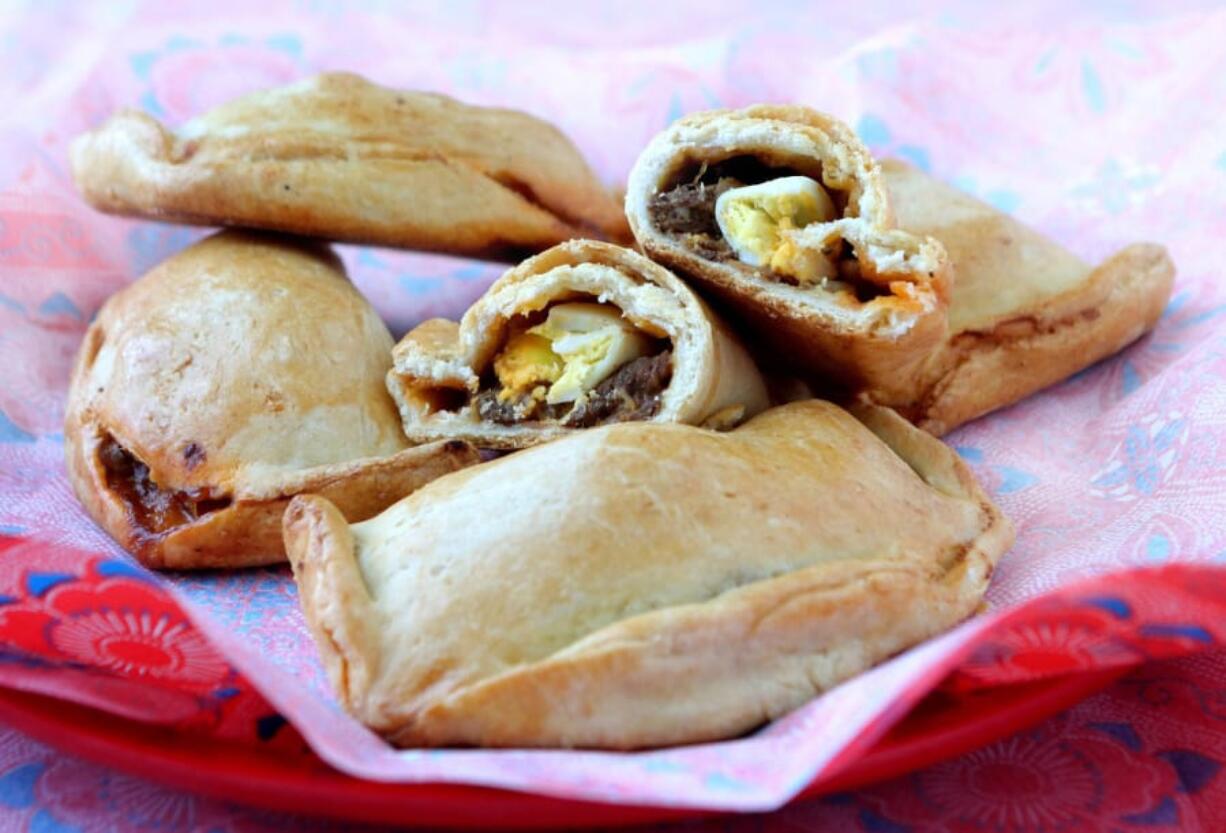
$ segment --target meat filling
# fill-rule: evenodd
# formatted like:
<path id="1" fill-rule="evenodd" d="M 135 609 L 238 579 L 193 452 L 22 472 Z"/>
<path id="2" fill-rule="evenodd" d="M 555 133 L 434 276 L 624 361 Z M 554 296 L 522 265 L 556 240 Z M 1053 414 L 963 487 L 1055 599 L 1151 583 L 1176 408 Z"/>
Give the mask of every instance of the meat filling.
<path id="1" fill-rule="evenodd" d="M 705 258 L 719 262 L 736 259 L 734 251 L 722 235 L 715 218 L 715 203 L 723 193 L 742 184 L 738 181 L 724 176 L 711 185 L 700 181 L 680 184 L 655 196 L 648 207 L 653 224 L 662 231 L 678 238 L 684 245 Z"/>
<path id="2" fill-rule="evenodd" d="M 512 399 L 503 398 L 499 389 L 491 389 L 479 393 L 473 400 L 479 417 L 483 420 L 505 425 L 510 425 L 525 421 L 560 420 L 572 405 L 549 405 L 539 398 L 529 395 L 525 395 Z"/>
<path id="3" fill-rule="evenodd" d="M 713 165 L 704 165 L 682 172 L 674 185 L 655 195 L 648 205 L 651 221 L 660 231 L 675 238 L 686 248 L 705 259 L 717 262 L 742 262 L 772 280 L 804 287 L 814 286 L 864 302 L 891 293 L 888 287 L 862 277 L 856 252 L 845 240 L 834 241 L 819 253 L 785 248 L 786 256 L 769 263 L 740 255 L 737 250 L 760 246 L 770 234 L 759 226 L 742 229 L 744 240 L 730 242 L 717 219 L 717 202 L 729 190 L 756 191 L 746 185 L 783 189 L 785 184 L 801 178 L 792 169 L 772 168 L 750 157 L 738 157 Z M 825 219 L 840 215 L 846 210 L 846 194 L 832 191 L 823 193 L 822 199 L 827 199 Z M 763 194 L 757 196 L 768 211 L 795 205 L 793 193 Z M 808 188 L 821 192 L 821 186 L 811 179 Z"/>
<path id="4" fill-rule="evenodd" d="M 671 381 L 672 375 L 671 352 L 666 351 L 653 356 L 639 358 L 628 363 L 602 382 L 584 398 L 578 402 L 562 423 L 569 427 L 584 428 L 619 422 L 648 420 L 658 413 L 663 392 Z"/>
<path id="5" fill-rule="evenodd" d="M 138 526 L 150 533 L 159 534 L 192 522 L 207 514 L 224 508 L 232 503 L 228 497 L 214 495 L 209 489 L 169 491 L 162 488 L 152 480 L 148 466 L 138 459 L 112 437 L 106 436 L 99 449 L 99 459 L 104 469 L 107 486 L 124 501 Z"/>
<path id="6" fill-rule="evenodd" d="M 474 404 L 481 419 L 507 425 L 528 421 L 553 420 L 572 428 L 586 428 L 615 423 L 650 419 L 658 413 L 663 392 L 672 380 L 672 366 L 671 351 L 666 350 L 655 355 L 637 358 L 624 365 L 575 402 L 551 405 L 529 394 L 510 400 L 501 399 L 498 390 L 486 390 L 475 397 Z"/>

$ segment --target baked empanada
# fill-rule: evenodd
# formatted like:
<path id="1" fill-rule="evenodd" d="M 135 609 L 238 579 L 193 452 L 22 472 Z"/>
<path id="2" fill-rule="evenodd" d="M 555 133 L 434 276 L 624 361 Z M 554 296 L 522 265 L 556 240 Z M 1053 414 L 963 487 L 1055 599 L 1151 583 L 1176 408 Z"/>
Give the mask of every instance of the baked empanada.
<path id="1" fill-rule="evenodd" d="M 1012 529 L 953 451 L 889 410 L 866 405 L 853 414 L 821 400 L 776 407 L 728 434 L 680 425 L 628 423 L 581 433 L 439 479 L 367 522 L 350 526 L 327 500 L 298 496 L 284 515 L 284 533 L 304 612 L 339 700 L 353 715 L 397 745 L 572 746 L 626 749 L 711 740 L 741 734 L 798 706 L 816 694 L 973 614 L 995 564 L 1012 540 Z"/>
<path id="2" fill-rule="evenodd" d="M 324 493 L 354 520 L 370 517 L 431 479 L 477 461 L 476 451 L 460 441 L 408 449 L 395 407 L 384 386 L 393 341 L 382 321 L 346 278 L 338 258 L 325 246 L 291 238 L 225 231 L 174 256 L 107 301 L 86 333 L 71 379 L 65 419 L 66 463 L 73 490 L 94 519 L 118 542 L 149 566 L 174 569 L 253 565 L 285 560 L 279 520 L 290 498 L 299 492 Z"/>
<path id="3" fill-rule="evenodd" d="M 507 271 L 466 313 L 460 323 L 440 319 L 429 320 L 406 335 L 396 347 L 388 385 L 400 408 L 406 435 L 415 442 L 460 437 L 489 448 L 520 448 L 597 425 L 626 421 L 678 422 L 728 428 L 767 407 L 767 390 L 751 358 L 727 328 L 683 282 L 659 265 L 630 250 L 596 241 L 568 241 Z"/>
<path id="4" fill-rule="evenodd" d="M 696 114 L 680 119 L 648 143 L 630 174 L 625 207 L 632 230 L 647 254 L 692 280 L 721 303 L 729 315 L 743 321 L 778 358 L 851 390 L 871 389 L 888 395 L 906 388 L 910 376 L 944 338 L 948 264 L 944 249 L 934 240 L 894 229 L 880 168 L 851 129 L 829 116 L 802 107 L 758 105 L 737 111 L 720 110 Z"/>
<path id="5" fill-rule="evenodd" d="M 538 251 L 569 238 L 591 236 L 622 240 L 628 233 L 620 205 L 602 186 L 572 143 L 553 125 L 519 111 L 469 106 L 442 95 L 385 88 L 349 73 L 328 73 L 282 88 L 255 93 L 214 109 L 174 133 L 143 112 L 127 110 L 74 142 L 71 154 L 74 179 L 88 201 L 102 211 L 183 222 L 265 228 L 336 239 L 478 256 L 506 257 L 526 251 Z"/>
<path id="6" fill-rule="evenodd" d="M 996 209 L 899 161 L 882 162 L 893 210 L 902 228 L 936 238 L 945 246 L 955 270 L 948 313 L 949 337 L 912 380 L 914 388 L 901 397 L 872 396 L 897 407 L 925 429 L 940 435 L 975 417 L 1019 400 L 1114 353 L 1152 328 L 1157 323 L 1171 292 L 1175 269 L 1164 247 L 1151 244 L 1132 244 L 1094 268 L 1061 246 Z"/>

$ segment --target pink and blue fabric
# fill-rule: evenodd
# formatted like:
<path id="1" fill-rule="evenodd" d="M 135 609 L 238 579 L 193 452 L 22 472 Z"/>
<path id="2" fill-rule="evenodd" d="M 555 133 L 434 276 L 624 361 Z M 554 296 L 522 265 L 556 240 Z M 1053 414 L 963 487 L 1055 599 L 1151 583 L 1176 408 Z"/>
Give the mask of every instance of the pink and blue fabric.
<path id="1" fill-rule="evenodd" d="M 212 0 L 208 3 L 18 4 L 1 17 L 0 126 L 0 685 L 51 695 L 179 730 L 302 753 L 303 741 L 328 764 L 359 777 L 497 786 L 595 800 L 743 811 L 774 811 L 825 769 L 885 730 L 934 687 L 957 699 L 996 686 L 1110 667 L 1131 668 L 1114 687 L 1035 729 L 893 781 L 709 828 L 886 833 L 1221 830 L 1226 821 L 1226 361 L 1226 290 L 1219 251 L 1226 225 L 1226 13 L 1209 5 L 1003 5 L 835 4 L 653 2 L 396 4 Z M 764 101 L 798 101 L 841 116 L 880 154 L 902 157 L 1036 226 L 1090 260 L 1140 238 L 1168 244 L 1180 271 L 1173 299 L 1155 332 L 1123 352 L 1025 403 L 964 427 L 948 438 L 995 495 L 1020 531 L 989 592 L 990 612 L 848 683 L 753 736 L 718 744 L 617 756 L 587 752 L 394 751 L 340 712 L 328 692 L 285 568 L 205 575 L 150 575 L 88 521 L 63 474 L 61 424 L 69 367 L 86 325 L 106 297 L 204 232 L 98 215 L 77 197 L 66 166 L 66 143 L 122 106 L 137 106 L 173 124 L 244 92 L 285 83 L 323 69 L 353 69 L 387 85 L 443 91 L 473 103 L 519 107 L 560 124 L 611 184 L 621 182 L 647 139 L 684 112 Z M 328 824 L 269 814 L 169 789 L 52 751 L 13 728 L 0 729 L 0 828 L 31 831 L 327 829 Z M 491 263 L 341 246 L 350 273 L 398 334 L 427 317 L 459 314 L 502 270 Z"/>

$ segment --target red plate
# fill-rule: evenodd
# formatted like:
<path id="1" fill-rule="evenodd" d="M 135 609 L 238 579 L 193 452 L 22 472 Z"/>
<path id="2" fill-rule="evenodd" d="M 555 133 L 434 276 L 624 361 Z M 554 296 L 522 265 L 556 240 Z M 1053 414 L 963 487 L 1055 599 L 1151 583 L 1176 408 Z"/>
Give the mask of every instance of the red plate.
<path id="1" fill-rule="evenodd" d="M 203 738 L 186 738 L 180 733 L 49 698 L 0 688 L 0 719 L 37 739 L 77 756 L 175 787 L 223 799 L 289 812 L 401 825 L 479 829 L 535 829 L 592 825 L 620 825 L 708 817 L 714 812 L 579 802 L 505 790 L 442 784 L 393 784 L 359 780 L 332 769 L 317 759 L 288 757 L 258 747 Z M 801 795 L 810 797 L 873 783 L 945 760 L 1029 727 L 1113 683 L 1124 671 L 1113 669 L 960 695 L 956 700 L 937 691 L 871 749 L 839 773 L 812 783 Z"/>

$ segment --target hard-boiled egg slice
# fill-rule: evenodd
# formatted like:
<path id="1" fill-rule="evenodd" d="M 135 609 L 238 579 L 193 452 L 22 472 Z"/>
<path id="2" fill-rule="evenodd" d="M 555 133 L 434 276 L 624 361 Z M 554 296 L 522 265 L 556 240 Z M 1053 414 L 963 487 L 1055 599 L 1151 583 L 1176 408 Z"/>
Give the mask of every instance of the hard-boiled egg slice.
<path id="1" fill-rule="evenodd" d="M 552 352 L 563 359 L 563 370 L 548 390 L 546 401 L 550 404 L 573 402 L 629 361 L 650 354 L 651 341 L 620 315 L 620 311 L 608 305 L 576 302 L 551 306 L 546 320 L 527 332 L 549 340 Z"/>
<path id="2" fill-rule="evenodd" d="M 755 267 L 768 267 L 774 271 L 795 277 L 804 284 L 834 275 L 833 264 L 818 252 L 803 251 L 781 232 L 802 228 L 813 223 L 828 222 L 836 218 L 837 212 L 829 194 L 815 179 L 803 176 L 789 176 L 726 191 L 716 200 L 715 217 L 722 234 L 742 262 Z"/>

